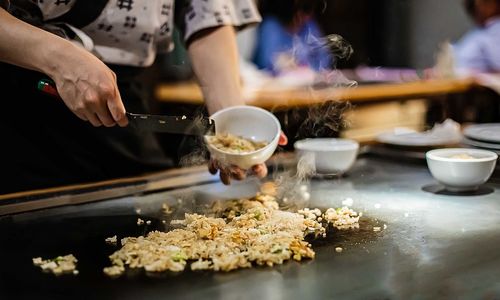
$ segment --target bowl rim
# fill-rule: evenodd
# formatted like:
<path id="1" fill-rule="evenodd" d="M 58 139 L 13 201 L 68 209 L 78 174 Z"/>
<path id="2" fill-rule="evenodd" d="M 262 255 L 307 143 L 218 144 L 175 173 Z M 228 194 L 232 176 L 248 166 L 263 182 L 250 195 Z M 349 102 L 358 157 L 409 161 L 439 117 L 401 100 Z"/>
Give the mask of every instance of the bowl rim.
<path id="1" fill-rule="evenodd" d="M 207 139 L 207 135 L 204 136 L 205 143 L 209 148 L 224 154 L 227 155 L 241 156 L 252 155 L 259 152 L 263 151 L 268 148 L 273 147 L 272 145 L 280 138 L 281 132 L 281 125 L 279 121 L 276 116 L 267 110 L 259 107 L 248 105 L 238 105 L 236 106 L 231 106 L 220 110 L 216 112 L 210 116 L 216 122 L 215 118 L 219 115 L 227 112 L 233 110 L 241 109 L 250 110 L 254 110 L 262 112 L 271 117 L 275 124 L 278 130 L 276 134 L 273 139 L 269 141 L 267 145 L 259 149 L 250 152 L 238 153 L 233 153 L 225 151 L 215 147 L 209 143 L 208 143 Z"/>
<path id="2" fill-rule="evenodd" d="M 496 161 L 498 158 L 498 154 L 489 150 L 468 148 L 442 148 L 440 149 L 436 149 L 426 152 L 426 158 L 432 160 L 445 162 L 464 163 L 485 162 Z M 438 153 L 444 153 L 448 152 L 455 153 L 461 151 L 467 153 L 480 153 L 489 157 L 468 159 L 464 159 L 444 157 L 438 155 Z M 469 154 L 472 155 L 474 154 Z"/>
<path id="3" fill-rule="evenodd" d="M 357 141 L 351 139 L 339 138 L 308 138 L 299 140 L 294 143 L 294 150 L 306 151 L 327 152 L 335 151 L 339 151 L 358 150 L 360 145 Z M 346 142 L 349 144 L 337 145 L 328 145 L 334 147 L 320 149 L 312 147 L 307 147 L 307 142 L 311 141 L 338 142 Z"/>

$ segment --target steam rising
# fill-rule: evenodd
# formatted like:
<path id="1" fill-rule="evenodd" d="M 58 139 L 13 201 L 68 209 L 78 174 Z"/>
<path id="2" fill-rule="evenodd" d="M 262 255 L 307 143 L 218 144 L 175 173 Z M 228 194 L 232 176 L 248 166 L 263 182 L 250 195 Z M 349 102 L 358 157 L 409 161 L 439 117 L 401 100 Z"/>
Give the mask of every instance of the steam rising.
<path id="1" fill-rule="evenodd" d="M 320 137 L 336 137 L 339 131 L 347 126 L 344 116 L 345 112 L 352 107 L 348 102 L 335 101 L 332 90 L 332 99 L 323 103 L 302 108 L 288 108 L 282 123 L 284 128 L 294 132 L 294 136 L 288 136 L 293 140 Z M 314 99 L 317 88 L 355 87 L 358 83 L 345 77 L 341 71 L 335 68 L 339 60 L 349 59 L 353 53 L 353 48 L 341 35 L 333 34 L 318 38 L 309 33 L 306 43 L 313 48 L 313 52 L 326 49 L 334 59 L 328 65 L 322 66 L 317 74 L 314 84 L 306 88 Z M 282 205 L 286 208 L 302 208 L 307 206 L 310 196 L 308 191 L 309 179 L 316 173 L 313 155 L 304 155 L 298 159 L 296 167 L 274 172 L 272 176 L 278 190 L 278 199 L 282 199 Z M 191 152 L 180 159 L 180 166 L 187 166 L 207 164 L 208 154 L 202 137 L 190 140 Z M 297 44 L 288 53 L 293 54 L 301 50 Z M 275 171 L 281 167 L 276 160 Z"/>
<path id="2" fill-rule="evenodd" d="M 192 152 L 189 153 L 185 155 L 180 158 L 179 165 L 182 167 L 187 167 L 201 165 L 206 164 L 208 161 L 208 151 L 207 151 L 202 138 L 195 138 L 197 139 L 193 142 L 194 146 Z"/>
<path id="3" fill-rule="evenodd" d="M 297 140 L 305 138 L 328 137 L 333 137 L 337 136 L 339 131 L 348 125 L 344 117 L 346 111 L 352 108 L 350 103 L 337 101 L 333 98 L 329 101 L 308 107 L 307 109 L 294 109 L 286 116 L 284 124 L 286 128 L 292 123 L 299 123 L 298 127 L 296 131 L 295 138 Z M 281 205 L 289 209 L 296 209 L 308 206 L 310 195 L 308 190 L 310 178 L 316 174 L 314 154 L 311 153 L 299 156 L 295 170 L 287 170 L 274 174 L 273 178 L 278 187 L 278 198 L 283 200 Z M 322 38 L 318 38 L 310 33 L 307 38 L 308 45 L 315 45 L 315 50 L 324 49 L 328 50 L 334 58 L 330 66 L 321 66 L 321 70 L 318 73 L 314 86 L 309 86 L 309 91 L 314 98 L 315 89 L 320 88 L 347 87 L 357 87 L 357 82 L 346 78 L 342 72 L 335 68 L 339 60 L 350 58 L 354 51 L 352 47 L 342 36 L 335 34 L 328 35 Z"/>
<path id="4" fill-rule="evenodd" d="M 305 118 L 301 123 L 296 134 L 296 139 L 323 137 L 336 137 L 339 131 L 347 126 L 347 123 L 344 117 L 345 112 L 349 110 L 351 107 L 350 103 L 346 102 L 340 102 L 331 101 L 321 104 L 315 105 L 308 108 L 305 112 Z M 300 118 L 301 112 L 299 111 L 294 111 L 295 117 Z"/>
<path id="5" fill-rule="evenodd" d="M 322 45 L 323 43 L 323 47 L 327 47 L 335 58 L 339 59 L 349 59 L 354 51 L 350 43 L 346 41 L 343 37 L 337 34 L 331 34 L 319 39 Z M 309 37 L 313 37 L 310 34 Z"/>
<path id="6" fill-rule="evenodd" d="M 297 182 L 303 182 L 315 174 L 316 170 L 315 165 L 315 156 L 311 153 L 307 153 L 309 154 L 302 155 L 298 161 L 297 164 L 297 171 L 294 177 Z"/>
<path id="7" fill-rule="evenodd" d="M 188 149 L 190 150 L 188 154 L 183 155 L 183 153 L 180 153 L 181 157 L 179 163 L 180 167 L 185 167 L 201 165 L 208 163 L 208 151 L 204 144 L 204 138 L 201 136 L 192 136 L 188 137 L 186 136 L 183 140 L 180 147 L 180 152 Z M 196 114 L 193 121 L 193 127 L 197 127 L 201 124 L 204 117 L 204 113 L 200 109 Z"/>

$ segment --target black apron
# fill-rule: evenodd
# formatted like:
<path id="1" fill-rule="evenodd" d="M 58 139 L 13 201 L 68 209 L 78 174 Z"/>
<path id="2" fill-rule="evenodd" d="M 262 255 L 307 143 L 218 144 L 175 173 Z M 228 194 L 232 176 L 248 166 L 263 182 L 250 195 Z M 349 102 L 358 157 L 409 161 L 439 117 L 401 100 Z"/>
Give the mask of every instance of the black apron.
<path id="1" fill-rule="evenodd" d="M 38 80 L 48 77 L 42 74 L 6 64 L 0 64 L 0 100 L 3 117 L 0 117 L 0 165 L 3 175 L 0 184 L 0 194 L 109 179 L 136 175 L 168 168 L 173 166 L 173 160 L 166 157 L 153 133 L 149 132 L 140 132 L 131 127 L 95 128 L 89 123 L 81 120 L 69 110 L 61 100 L 43 94 L 36 90 Z M 127 111 L 137 113 L 144 113 L 148 112 L 144 97 L 141 97 L 141 84 L 135 80 L 143 68 L 110 66 L 117 75 L 120 93 Z M 68 23 L 79 28 L 86 26 L 98 17 L 109 0 L 77 0 L 71 11 L 49 22 Z M 9 12 L 20 19 L 47 30 L 37 5 L 29 0 L 16 0 L 11 2 Z M 71 31 L 63 27 L 52 33 L 71 39 Z"/>
<path id="2" fill-rule="evenodd" d="M 41 94 L 36 88 L 37 80 L 47 77 L 42 74 L 25 70 L 9 65 L 0 65 L 0 99 L 2 110 L 0 121 L 0 165 L 3 175 L 0 184 L 0 194 L 79 183 L 90 182 L 136 175 L 172 167 L 173 162 L 164 155 L 153 133 L 147 132 L 140 132 L 131 127 L 93 127 L 90 123 L 81 120 L 69 110 L 61 100 Z M 125 68 L 114 68 L 118 78 L 118 86 L 127 111 L 141 113 L 147 112 L 146 106 L 140 96 L 140 86 L 134 80 L 133 72 Z"/>

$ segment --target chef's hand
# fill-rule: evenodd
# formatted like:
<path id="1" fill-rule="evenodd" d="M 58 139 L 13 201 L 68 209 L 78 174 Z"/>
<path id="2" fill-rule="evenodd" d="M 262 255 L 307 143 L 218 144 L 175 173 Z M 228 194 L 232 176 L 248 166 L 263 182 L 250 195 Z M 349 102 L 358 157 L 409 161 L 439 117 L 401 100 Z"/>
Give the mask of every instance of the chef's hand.
<path id="1" fill-rule="evenodd" d="M 0 7 L 0 61 L 41 72 L 51 77 L 54 81 L 61 97 L 69 108 L 81 119 L 90 121 L 95 127 L 103 124 L 107 126 L 112 126 L 116 124 L 123 126 L 127 125 L 127 120 L 124 107 L 119 94 L 116 83 L 116 78 L 112 71 L 97 58 L 86 50 L 72 42 L 15 18 L 4 9 Z"/>
<path id="2" fill-rule="evenodd" d="M 81 119 L 85 121 L 89 121 L 92 125 L 98 127 L 103 125 L 107 127 L 115 126 L 117 124 L 122 127 L 128 124 L 125 108 L 121 99 L 116 80 L 116 75 L 101 61 L 96 57 L 84 49 L 77 46 L 71 49 L 71 53 L 61 53 L 58 57 L 54 71 L 49 74 L 55 83 L 60 96 L 68 108 Z"/>
<path id="3" fill-rule="evenodd" d="M 254 166 L 249 170 L 244 170 L 236 166 L 226 166 L 222 164 L 217 160 L 211 159 L 209 163 L 209 169 L 210 173 L 215 175 L 218 171 L 222 182 L 226 185 L 230 185 L 231 179 L 237 180 L 241 180 L 245 179 L 247 175 L 254 175 L 260 178 L 267 176 L 268 171 L 265 164 L 259 164 Z M 287 137 L 282 131 L 280 137 L 278 144 L 281 146 L 287 145 L 288 141 Z"/>

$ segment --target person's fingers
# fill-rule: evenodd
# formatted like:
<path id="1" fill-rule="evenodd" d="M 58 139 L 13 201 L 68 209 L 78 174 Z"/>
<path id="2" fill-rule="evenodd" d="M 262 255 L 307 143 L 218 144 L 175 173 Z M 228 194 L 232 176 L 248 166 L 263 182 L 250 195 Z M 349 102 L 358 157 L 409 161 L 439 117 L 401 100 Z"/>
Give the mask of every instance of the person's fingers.
<path id="1" fill-rule="evenodd" d="M 227 169 L 223 168 L 219 170 L 220 174 L 220 178 L 223 183 L 223 184 L 228 185 L 230 184 L 230 173 Z"/>
<path id="2" fill-rule="evenodd" d="M 246 178 L 246 174 L 245 170 L 242 169 L 236 166 L 231 166 L 229 169 L 230 173 L 232 178 L 238 180 L 242 180 Z"/>
<path id="3" fill-rule="evenodd" d="M 93 105 L 93 109 L 97 115 L 97 116 L 102 124 L 107 127 L 111 127 L 115 125 L 117 125 L 116 124 L 107 107 L 106 104 L 101 102 L 102 103 L 97 103 Z"/>
<path id="4" fill-rule="evenodd" d="M 288 139 L 286 135 L 285 135 L 283 131 L 280 134 L 279 140 L 278 143 L 280 146 L 284 146 L 288 144 Z"/>
<path id="5" fill-rule="evenodd" d="M 265 164 L 261 164 L 253 166 L 251 170 L 253 174 L 255 174 L 257 177 L 262 178 L 267 176 L 268 170 Z"/>
<path id="6" fill-rule="evenodd" d="M 124 127 L 128 125 L 128 119 L 126 116 L 126 111 L 119 92 L 117 88 L 115 88 L 115 90 L 112 96 L 113 97 L 108 98 L 107 105 L 112 117 L 117 124 L 122 127 Z"/>
<path id="7" fill-rule="evenodd" d="M 216 174 L 218 169 L 217 167 L 217 163 L 214 159 L 210 159 L 209 163 L 208 164 L 208 169 L 211 174 L 214 175 Z"/>
<path id="8" fill-rule="evenodd" d="M 97 127 L 103 125 L 108 126 L 112 126 L 113 122 L 109 115 L 103 107 L 103 103 L 100 98 L 101 97 L 96 91 L 91 89 L 87 89 L 82 96 L 81 100 L 82 102 L 80 106 L 84 108 L 86 116 L 92 124 L 92 125 Z"/>
<path id="9" fill-rule="evenodd" d="M 87 117 L 83 114 L 81 114 L 75 113 L 78 118 L 84 121 L 88 121 Z"/>
<path id="10" fill-rule="evenodd" d="M 126 127 L 129 123 L 129 121 L 126 115 L 127 114 L 123 114 L 123 117 L 122 117 L 116 121 L 119 126 L 122 127 Z"/>
<path id="11" fill-rule="evenodd" d="M 83 109 L 83 105 L 82 107 L 77 108 L 73 110 L 73 113 L 79 118 L 84 121 L 88 121 L 88 118 L 86 116 L 86 112 L 84 108 Z"/>
<path id="12" fill-rule="evenodd" d="M 226 185 L 230 185 L 231 179 L 240 180 L 244 180 L 247 175 L 247 171 L 240 168 L 236 166 L 229 166 L 231 167 L 223 166 L 221 163 L 214 159 L 210 159 L 208 165 L 208 169 L 211 174 L 216 174 L 218 170 L 221 181 Z M 260 178 L 266 177 L 268 173 L 268 170 L 265 164 L 260 164 L 252 167 L 248 172 L 248 173 L 256 176 Z"/>
<path id="13" fill-rule="evenodd" d="M 97 116 L 93 113 L 88 113 L 87 112 L 86 117 L 91 124 L 95 127 L 99 127 L 103 125 L 102 124 Z"/>

